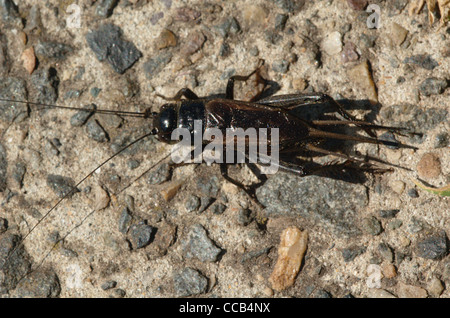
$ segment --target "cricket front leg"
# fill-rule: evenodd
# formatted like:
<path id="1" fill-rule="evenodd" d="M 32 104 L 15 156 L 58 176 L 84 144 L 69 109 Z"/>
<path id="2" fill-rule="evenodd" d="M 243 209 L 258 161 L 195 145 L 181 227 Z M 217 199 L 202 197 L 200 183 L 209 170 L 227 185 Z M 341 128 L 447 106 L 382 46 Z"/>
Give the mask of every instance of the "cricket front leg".
<path id="1" fill-rule="evenodd" d="M 168 101 L 177 101 L 181 100 L 181 97 L 184 97 L 189 100 L 195 100 L 200 98 L 190 89 L 188 88 L 182 88 L 172 97 L 168 97 L 157 93 L 156 95 Z"/>

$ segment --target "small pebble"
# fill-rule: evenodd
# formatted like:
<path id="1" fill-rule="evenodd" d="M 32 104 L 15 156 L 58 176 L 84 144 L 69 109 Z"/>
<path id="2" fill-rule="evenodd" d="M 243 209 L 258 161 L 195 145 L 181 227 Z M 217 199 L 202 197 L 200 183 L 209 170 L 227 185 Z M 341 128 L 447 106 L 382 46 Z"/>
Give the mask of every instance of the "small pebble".
<path id="1" fill-rule="evenodd" d="M 374 236 L 379 235 L 382 231 L 381 222 L 374 217 L 369 217 L 371 218 L 364 218 L 361 225 L 362 230 L 366 233 Z"/>
<path id="2" fill-rule="evenodd" d="M 199 224 L 195 224 L 190 228 L 186 238 L 182 242 L 182 247 L 184 256 L 189 259 L 195 258 L 203 262 L 216 262 L 222 250 L 216 246 L 212 240 L 209 237 L 206 231 L 203 226 Z"/>
<path id="3" fill-rule="evenodd" d="M 110 197 L 107 191 L 102 188 L 101 186 L 97 186 L 95 190 L 95 210 L 98 211 L 104 209 L 108 206 L 110 201 Z"/>
<path id="4" fill-rule="evenodd" d="M 275 30 L 279 31 L 283 31 L 286 25 L 286 23 L 289 17 L 287 14 L 277 14 L 275 18 Z"/>
<path id="5" fill-rule="evenodd" d="M 293 285 L 300 269 L 300 266 L 307 248 L 308 240 L 308 233 L 306 230 L 302 232 L 297 227 L 290 227 L 283 230 L 280 239 L 280 244 L 278 248 L 278 258 L 273 270 L 269 278 L 272 288 L 278 291 L 281 291 Z"/>
<path id="6" fill-rule="evenodd" d="M 107 281 L 102 284 L 101 287 L 104 290 L 108 290 L 116 287 L 117 283 L 116 281 L 110 280 L 111 281 Z"/>
<path id="7" fill-rule="evenodd" d="M 76 183 L 72 178 L 60 176 L 61 175 L 55 175 L 51 174 L 47 176 L 47 184 L 55 193 L 59 198 L 62 198 L 69 194 L 69 197 L 73 195 L 74 193 L 80 191 L 74 187 Z"/>
<path id="8" fill-rule="evenodd" d="M 334 55 L 340 53 L 342 50 L 342 39 L 341 41 L 342 36 L 340 32 L 336 31 L 335 32 L 329 33 L 322 42 L 321 45 L 322 50 L 328 54 L 329 55 Z"/>
<path id="9" fill-rule="evenodd" d="M 401 211 L 397 209 L 392 209 L 390 210 L 380 210 L 379 214 L 380 216 L 380 217 L 388 219 L 393 218 Z"/>
<path id="10" fill-rule="evenodd" d="M 388 262 L 393 262 L 394 258 L 394 255 L 392 250 L 388 245 L 384 243 L 380 243 L 378 247 L 378 251 L 382 258 Z"/>
<path id="11" fill-rule="evenodd" d="M 264 296 L 268 297 L 272 297 L 274 294 L 273 288 L 272 290 L 270 287 L 265 287 L 267 288 L 264 288 L 262 292 L 263 292 Z"/>
<path id="12" fill-rule="evenodd" d="M 428 295 L 425 289 L 422 288 L 417 286 L 409 285 L 399 282 L 397 286 L 397 294 L 399 298 L 427 298 Z"/>
<path id="13" fill-rule="evenodd" d="M 254 218 L 252 211 L 249 209 L 247 209 L 241 208 L 238 213 L 238 223 L 244 226 L 246 226 L 251 223 Z"/>
<path id="14" fill-rule="evenodd" d="M 433 77 L 425 79 L 419 86 L 419 91 L 422 95 L 426 96 L 437 95 L 442 94 L 448 86 L 448 82 L 446 79 L 442 79 Z"/>
<path id="15" fill-rule="evenodd" d="M 133 160 L 128 160 L 127 163 L 127 167 L 128 165 L 129 169 L 133 170 L 139 167 L 140 166 L 140 162 L 141 161 L 137 160 L 131 159 Z"/>
<path id="16" fill-rule="evenodd" d="M 414 234 L 419 232 L 423 230 L 424 228 L 423 222 L 418 219 L 414 217 L 412 217 L 409 224 L 408 225 L 408 229 L 409 233 Z"/>
<path id="17" fill-rule="evenodd" d="M 173 275 L 173 281 L 175 292 L 178 297 L 186 297 L 188 296 L 202 294 L 206 292 L 208 284 L 208 279 L 197 271 L 191 268 L 185 268 L 178 272 Z"/>
<path id="18" fill-rule="evenodd" d="M 83 107 L 86 110 L 81 110 L 72 116 L 70 120 L 70 124 L 75 127 L 83 126 L 92 115 L 96 109 L 96 105 L 94 104 L 90 104 Z"/>
<path id="19" fill-rule="evenodd" d="M 402 44 L 405 40 L 408 34 L 408 30 L 407 30 L 398 24 L 394 22 L 389 30 L 390 32 L 390 40 L 392 45 L 396 47 Z"/>
<path id="20" fill-rule="evenodd" d="M 430 56 L 432 55 L 422 54 L 420 55 L 415 55 L 404 59 L 403 63 L 416 65 L 423 68 L 428 70 L 432 70 L 438 66 L 439 66 L 439 63 Z"/>
<path id="21" fill-rule="evenodd" d="M 162 163 L 155 169 L 150 173 L 148 179 L 148 183 L 152 185 L 160 184 L 170 179 L 171 173 L 170 167 L 168 163 Z"/>
<path id="22" fill-rule="evenodd" d="M 438 155 L 431 153 L 425 153 L 427 154 L 423 155 L 417 166 L 417 171 L 420 177 L 423 178 L 428 179 L 437 178 L 441 173 L 441 164 Z"/>
<path id="23" fill-rule="evenodd" d="M 147 78 L 147 79 L 151 79 L 162 71 L 166 65 L 170 62 L 172 58 L 172 54 L 170 52 L 166 51 L 162 51 L 161 53 L 145 62 L 143 66 L 143 69 Z"/>
<path id="24" fill-rule="evenodd" d="M 89 120 L 86 127 L 86 132 L 87 130 L 88 137 L 98 142 L 103 143 L 109 141 L 109 136 L 97 120 L 93 119 Z"/>
<path id="25" fill-rule="evenodd" d="M 268 12 L 262 7 L 257 5 L 250 5 L 252 4 L 244 6 L 242 13 L 243 22 L 247 29 L 251 29 L 265 26 L 267 21 Z"/>
<path id="26" fill-rule="evenodd" d="M 341 53 L 341 59 L 343 63 L 353 62 L 359 59 L 359 56 L 356 50 L 356 45 L 352 42 L 346 42 Z"/>
<path id="27" fill-rule="evenodd" d="M 400 195 L 402 194 L 406 186 L 404 182 L 400 180 L 395 180 L 390 183 L 390 186 L 394 192 Z"/>
<path id="28" fill-rule="evenodd" d="M 120 232 L 124 234 L 126 234 L 128 231 L 130 227 L 132 221 L 132 217 L 127 207 L 125 207 L 122 211 L 121 215 L 118 222 L 118 227 Z"/>
<path id="29" fill-rule="evenodd" d="M 136 62 L 143 54 L 137 49 L 133 43 L 122 39 L 122 29 L 116 25 L 110 24 L 104 24 L 89 33 L 85 36 L 87 43 L 99 61 L 101 62 L 106 60 L 115 72 L 122 74 Z"/>
<path id="30" fill-rule="evenodd" d="M 427 286 L 427 290 L 429 294 L 433 297 L 439 297 L 445 289 L 441 281 L 437 277 L 433 277 L 428 283 Z"/>
<path id="31" fill-rule="evenodd" d="M 39 41 L 36 46 L 35 51 L 36 49 L 36 55 L 41 58 L 42 57 L 55 59 L 60 60 L 64 59 L 67 55 L 68 54 L 73 51 L 73 48 L 63 43 L 56 42 L 50 41 L 49 42 Z"/>
<path id="32" fill-rule="evenodd" d="M 345 262 L 349 262 L 353 261 L 356 257 L 365 253 L 366 252 L 366 248 L 364 247 L 354 246 L 352 247 L 346 248 L 341 251 L 342 255 L 343 258 Z"/>
<path id="33" fill-rule="evenodd" d="M 407 191 L 409 192 L 407 192 L 409 197 L 413 198 L 417 198 L 419 197 L 419 193 L 418 192 L 415 188 L 412 188 Z"/>
<path id="34" fill-rule="evenodd" d="M 391 264 L 384 264 L 381 269 L 382 269 L 383 276 L 389 279 L 397 276 L 397 272 L 395 266 Z"/>
<path id="35" fill-rule="evenodd" d="M 378 101 L 378 97 L 377 92 L 369 66 L 367 60 L 350 69 L 347 73 L 351 81 L 356 84 L 361 88 L 362 92 L 368 100 L 369 99 L 372 103 L 376 103 Z"/>
<path id="36" fill-rule="evenodd" d="M 281 61 L 276 61 L 272 64 L 272 68 L 275 72 L 284 74 L 288 72 L 289 67 L 290 63 L 288 61 L 284 60 L 279 60 Z"/>
<path id="37" fill-rule="evenodd" d="M 422 258 L 428 259 L 437 260 L 444 258 L 448 254 L 448 250 L 447 239 L 444 233 L 440 235 L 435 235 L 427 237 L 417 242 L 415 249 L 416 255 Z"/>
<path id="38" fill-rule="evenodd" d="M 186 211 L 188 212 L 192 212 L 198 210 L 198 207 L 199 209 L 201 202 L 199 197 L 193 195 L 189 197 L 185 204 Z"/>
<path id="39" fill-rule="evenodd" d="M 368 1 L 366 0 L 347 0 L 347 2 L 350 8 L 356 11 L 360 11 L 364 10 L 364 9 L 367 5 Z"/>
<path id="40" fill-rule="evenodd" d="M 212 197 L 206 196 L 204 196 L 200 198 L 201 203 L 199 209 L 198 207 L 198 212 L 201 213 L 205 211 L 211 204 L 214 200 Z"/>
<path id="41" fill-rule="evenodd" d="M 161 195 L 163 196 L 164 200 L 168 202 L 169 201 L 174 197 L 184 182 L 181 180 L 174 180 L 176 181 L 168 182 L 165 188 L 161 190 Z"/>
<path id="42" fill-rule="evenodd" d="M 221 214 L 226 210 L 227 206 L 222 203 L 218 202 L 218 203 L 213 204 L 211 208 L 211 212 L 215 214 Z"/>
<path id="43" fill-rule="evenodd" d="M 316 298 L 332 298 L 332 295 L 327 291 L 323 289 L 320 289 L 315 292 L 313 297 Z"/>
<path id="44" fill-rule="evenodd" d="M 173 47 L 177 45 L 177 40 L 173 32 L 167 29 L 164 29 L 156 40 L 156 45 L 157 49 L 163 49 L 169 47 Z"/>
<path id="45" fill-rule="evenodd" d="M 91 96 L 95 98 L 98 97 L 99 94 L 101 90 L 101 88 L 96 87 L 92 87 L 90 90 L 90 92 Z"/>
<path id="46" fill-rule="evenodd" d="M 116 7 L 119 1 L 117 0 L 100 0 L 96 8 L 96 15 L 103 18 L 107 18 L 111 16 L 115 7 Z"/>
<path id="47" fill-rule="evenodd" d="M 201 12 L 195 9 L 187 7 L 180 7 L 182 8 L 177 8 L 173 17 L 177 21 L 187 22 L 196 20 L 197 19 L 201 16 Z"/>
<path id="48" fill-rule="evenodd" d="M 112 298 L 124 298 L 126 295 L 126 291 L 122 289 L 118 288 L 116 289 L 115 289 L 111 295 Z"/>
<path id="49" fill-rule="evenodd" d="M 181 53 L 186 56 L 191 55 L 199 50 L 203 45 L 207 39 L 203 33 L 198 31 L 196 31 L 188 35 L 188 41 L 183 44 L 181 48 Z"/>
<path id="50" fill-rule="evenodd" d="M 393 220 L 389 222 L 386 226 L 387 229 L 390 230 L 395 230 L 399 228 L 403 225 L 403 222 L 400 220 Z"/>
<path id="51" fill-rule="evenodd" d="M 22 188 L 23 184 L 23 180 L 26 172 L 27 170 L 25 164 L 22 162 L 17 162 L 14 168 L 12 175 L 13 175 L 13 179 L 17 184 L 20 187 L 18 188 Z M 0 186 L 0 191 L 2 187 L 3 186 Z M 0 175 L 2 174 L 0 171 Z M 0 182 L 1 184 L 2 182 L 0 180 Z"/>
<path id="52" fill-rule="evenodd" d="M 144 222 L 140 222 L 137 224 L 135 224 L 130 227 L 129 233 L 131 237 L 131 241 L 133 245 L 133 248 L 136 249 L 142 248 L 146 246 L 150 243 L 154 229 L 154 228 L 148 225 Z"/>
<path id="53" fill-rule="evenodd" d="M 442 134 L 438 134 L 435 138 L 435 143 L 434 147 L 437 148 L 444 148 L 448 146 L 449 144 L 449 135 L 446 133 L 440 133 Z"/>
<path id="54" fill-rule="evenodd" d="M 23 61 L 23 65 L 26 70 L 29 74 L 32 74 L 36 66 L 36 59 L 33 47 L 28 47 L 30 48 L 25 49 L 22 54 L 21 59 Z"/>

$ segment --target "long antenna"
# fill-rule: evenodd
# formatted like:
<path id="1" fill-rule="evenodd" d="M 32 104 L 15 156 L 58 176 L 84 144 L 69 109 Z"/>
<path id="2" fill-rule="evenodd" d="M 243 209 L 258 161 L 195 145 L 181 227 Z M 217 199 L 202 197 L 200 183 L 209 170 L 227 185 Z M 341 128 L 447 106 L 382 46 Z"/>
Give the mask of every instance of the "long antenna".
<path id="1" fill-rule="evenodd" d="M 19 279 L 19 282 L 28 275 L 35 271 L 39 269 L 45 260 L 50 254 L 55 247 L 62 241 L 63 241 L 76 229 L 82 225 L 85 221 L 97 211 L 94 209 L 84 217 L 80 222 L 67 232 L 64 236 L 60 238 L 54 243 L 52 247 L 39 262 L 35 268 L 31 268 L 29 272 Z M 115 197 L 124 191 L 134 183 L 140 179 L 151 170 L 169 157 L 170 153 L 160 159 L 145 171 L 142 174 L 120 190 L 113 194 Z M 137 142 L 149 135 L 141 137 L 134 142 Z M 120 151 L 122 151 L 132 145 L 132 143 L 125 148 Z M 24 237 L 20 244 L 24 241 Z M 5 262 L 6 265 L 7 258 Z M 13 251 L 10 255 L 12 255 Z"/>
<path id="2" fill-rule="evenodd" d="M 147 118 L 152 117 L 152 112 L 137 112 L 121 111 L 101 109 L 90 110 L 81 108 L 67 106 L 55 105 L 43 103 L 24 101 L 17 100 L 13 99 L 8 99 L 0 98 L 0 101 L 5 102 L 28 104 L 36 106 L 41 106 L 37 109 L 52 108 L 62 109 L 69 110 L 73 110 L 90 112 L 95 113 L 117 115 L 131 117 L 143 118 Z"/>
<path id="3" fill-rule="evenodd" d="M 5 259 L 5 262 L 2 268 L 14 254 L 20 246 L 22 246 L 27 237 L 34 231 L 34 229 L 42 223 L 60 203 L 72 194 L 73 194 L 77 187 L 93 174 L 100 168 L 127 149 L 138 142 L 150 136 L 154 135 L 153 131 L 150 133 L 148 133 L 138 138 L 123 148 L 104 161 L 84 177 L 74 186 L 73 186 L 72 190 L 67 193 L 61 198 L 59 200 L 51 209 L 47 211 L 44 215 L 30 230 L 9 254 Z"/>

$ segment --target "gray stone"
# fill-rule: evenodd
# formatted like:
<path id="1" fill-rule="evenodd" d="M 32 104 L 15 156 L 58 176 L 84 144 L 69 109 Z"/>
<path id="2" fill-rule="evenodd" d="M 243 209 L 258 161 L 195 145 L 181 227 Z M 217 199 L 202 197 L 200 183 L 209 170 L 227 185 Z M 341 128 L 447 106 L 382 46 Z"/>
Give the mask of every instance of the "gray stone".
<path id="1" fill-rule="evenodd" d="M 215 245 L 213 241 L 209 238 L 206 231 L 201 224 L 194 224 L 190 229 L 186 237 L 182 243 L 182 247 L 185 258 L 196 258 L 204 262 L 213 262 L 217 261 L 218 257 L 222 250 Z"/>
<path id="2" fill-rule="evenodd" d="M 75 182 L 72 178 L 60 176 L 61 175 L 55 175 L 51 174 L 47 176 L 47 186 L 49 186 L 59 198 L 63 198 L 67 196 L 70 197 L 76 192 L 80 192 L 79 191 L 75 186 Z"/>
<path id="3" fill-rule="evenodd" d="M 171 171 L 168 163 L 161 163 L 157 168 L 153 170 L 149 173 L 148 182 L 149 184 L 153 185 L 160 184 L 164 182 L 169 180 L 171 175 Z"/>
<path id="4" fill-rule="evenodd" d="M 341 251 L 343 258 L 345 262 L 349 262 L 353 261 L 356 257 L 365 253 L 366 249 L 365 247 L 355 246 L 351 246 L 353 247 L 346 248 Z"/>
<path id="5" fill-rule="evenodd" d="M 148 245 L 151 241 L 154 230 L 154 228 L 148 225 L 144 222 L 140 222 L 137 224 L 135 224 L 130 227 L 130 231 L 131 241 L 133 245 L 133 248 L 136 249 L 142 248 Z"/>
<path id="6" fill-rule="evenodd" d="M 394 258 L 394 254 L 391 248 L 385 243 L 380 243 L 378 247 L 378 251 L 381 257 L 382 255 L 383 259 L 389 262 L 393 262 Z"/>
<path id="7" fill-rule="evenodd" d="M 23 179 L 25 175 L 26 171 L 26 167 L 24 163 L 22 162 L 17 162 L 15 166 L 12 174 L 13 178 L 19 187 L 20 188 L 22 188 L 23 184 Z M 1 160 L 1 156 L 0 159 L 0 193 L 1 191 L 1 179 L 2 181 L 1 172 L 2 172 L 1 167 L 2 167 Z M 1 155 L 1 150 L 0 152 L 0 157 Z M 1 149 L 1 144 L 0 147 Z"/>
<path id="8" fill-rule="evenodd" d="M 105 142 L 109 140 L 109 137 L 107 133 L 99 123 L 97 120 L 93 119 L 88 121 L 86 128 L 87 133 L 89 137 L 90 138 L 96 141 L 101 143 Z"/>
<path id="9" fill-rule="evenodd" d="M 430 236 L 423 239 L 417 242 L 415 249 L 416 255 L 422 258 L 436 260 L 442 259 L 444 257 L 448 254 L 448 250 L 447 239 L 444 233 L 443 234 Z"/>
<path id="10" fill-rule="evenodd" d="M 0 83 L 0 98 L 5 99 L 21 101 L 26 101 L 28 97 L 26 86 L 26 82 L 22 79 L 11 77 L 2 78 L 2 80 Z M 9 122 L 19 122 L 28 117 L 28 104 L 26 103 L 12 102 L 0 101 L 0 119 Z"/>
<path id="11" fill-rule="evenodd" d="M 154 57 L 150 59 L 143 65 L 143 69 L 146 77 L 148 78 L 146 79 L 151 79 L 162 71 L 166 65 L 170 62 L 172 58 L 172 54 L 170 52 L 166 51 L 165 51 Z"/>
<path id="12" fill-rule="evenodd" d="M 117 6 L 118 2 L 118 0 L 102 0 L 100 1 L 99 1 L 97 6 L 96 9 L 96 15 L 101 17 L 103 18 L 107 18 L 111 16 L 115 7 Z"/>
<path id="13" fill-rule="evenodd" d="M 37 45 L 35 47 L 35 52 L 38 57 L 40 56 L 43 57 L 58 59 L 60 60 L 66 58 L 67 54 L 73 51 L 73 48 L 63 43 L 53 42 L 52 41 L 48 42 L 39 41 Z"/>
<path id="14" fill-rule="evenodd" d="M 32 272 L 20 281 L 15 289 L 14 294 L 20 297 L 35 298 L 51 298 L 58 297 L 61 291 L 59 280 L 56 274 L 53 270 L 43 270 L 39 269 Z"/>
<path id="15" fill-rule="evenodd" d="M 119 219 L 118 224 L 119 231 L 124 234 L 126 234 L 127 233 L 129 229 L 133 218 L 129 211 L 127 207 L 125 207 L 122 211 L 122 212 Z"/>
<path id="16" fill-rule="evenodd" d="M 438 95 L 443 93 L 448 86 L 448 81 L 445 79 L 441 79 L 433 77 L 432 78 L 428 78 L 426 79 L 420 84 L 419 89 L 420 93 L 425 96 Z"/>
<path id="17" fill-rule="evenodd" d="M 39 103 L 51 105 L 56 103 L 58 96 L 58 92 L 59 80 L 56 69 L 52 67 L 47 68 L 39 69 L 32 74 L 31 79 L 34 86 L 37 91 L 37 93 L 33 100 Z"/>
<path id="18" fill-rule="evenodd" d="M 0 294 L 15 288 L 20 279 L 26 275 L 31 270 L 31 262 L 21 242 L 21 236 L 10 234 L 7 232 L 0 237 Z"/>
<path id="19" fill-rule="evenodd" d="M 110 280 L 111 281 L 107 281 L 102 284 L 101 287 L 104 290 L 108 290 L 116 287 L 117 283 L 116 281 Z"/>
<path id="20" fill-rule="evenodd" d="M 440 64 L 429 55 L 423 54 L 419 54 L 421 55 L 416 55 L 406 58 L 403 62 L 403 63 L 408 64 L 413 64 L 425 69 L 430 70 L 432 70 L 438 66 Z"/>
<path id="21" fill-rule="evenodd" d="M 97 108 L 95 104 L 90 104 L 83 107 L 86 110 L 81 110 L 79 111 L 70 118 L 70 124 L 73 126 L 78 127 L 84 125 L 87 121 L 92 115 L 96 109 Z"/>
<path id="22" fill-rule="evenodd" d="M 191 268 L 185 268 L 173 276 L 174 287 L 176 294 L 180 297 L 184 297 L 201 294 L 206 292 L 208 281 L 206 277 L 205 277 L 197 271 Z"/>
<path id="23" fill-rule="evenodd" d="M 374 217 L 370 217 L 368 218 L 364 218 L 362 221 L 362 230 L 366 233 L 374 236 L 379 235 L 382 231 L 381 222 Z"/>
<path id="24" fill-rule="evenodd" d="M 102 62 L 106 60 L 111 66 L 115 72 L 122 74 L 136 62 L 141 56 L 141 52 L 137 49 L 133 43 L 122 39 L 122 31 L 119 27 L 112 24 L 106 24 L 101 26 L 97 29 L 87 34 L 86 39 L 89 46 L 95 54 L 98 60 Z"/>
<path id="25" fill-rule="evenodd" d="M 263 211 L 263 216 L 270 217 L 283 216 L 302 217 L 307 219 L 316 224 L 337 234 L 353 236 L 361 234 L 355 221 L 358 219 L 358 211 L 362 210 L 368 203 L 366 188 L 362 185 L 316 176 L 310 176 L 301 178 L 289 173 L 279 172 L 268 179 L 266 183 L 257 189 L 256 194 L 258 201 L 267 208 Z"/>

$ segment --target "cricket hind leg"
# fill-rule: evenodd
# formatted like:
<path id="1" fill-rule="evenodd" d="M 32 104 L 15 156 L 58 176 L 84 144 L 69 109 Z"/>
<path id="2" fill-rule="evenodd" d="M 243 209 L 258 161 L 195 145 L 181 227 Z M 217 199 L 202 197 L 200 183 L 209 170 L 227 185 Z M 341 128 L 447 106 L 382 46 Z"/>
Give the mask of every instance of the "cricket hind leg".
<path id="1" fill-rule="evenodd" d="M 369 136 L 374 137 L 376 136 L 372 130 L 366 126 L 359 124 L 360 122 L 357 118 L 349 113 L 335 100 L 330 96 L 324 93 L 314 93 L 312 94 L 293 94 L 277 96 L 272 96 L 258 101 L 258 103 L 268 106 L 282 108 L 289 110 L 292 110 L 302 106 L 311 105 L 317 105 L 327 103 L 337 112 L 345 119 L 349 121 L 355 122 L 355 125 L 359 127 L 365 131 Z"/>

